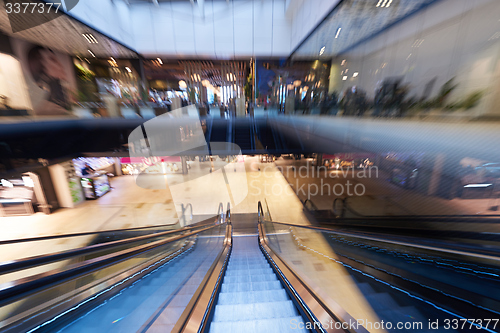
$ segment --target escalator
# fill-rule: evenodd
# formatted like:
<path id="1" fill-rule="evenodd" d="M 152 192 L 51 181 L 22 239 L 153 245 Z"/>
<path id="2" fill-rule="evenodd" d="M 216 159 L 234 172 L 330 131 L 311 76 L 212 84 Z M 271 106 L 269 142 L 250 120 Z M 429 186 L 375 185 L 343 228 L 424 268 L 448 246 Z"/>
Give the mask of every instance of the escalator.
<path id="1" fill-rule="evenodd" d="M 255 149 L 253 127 L 253 122 L 241 121 L 237 119 L 233 119 L 233 142 L 241 148 L 242 152 L 251 152 Z"/>
<path id="2" fill-rule="evenodd" d="M 228 139 L 228 135 L 229 121 L 227 120 L 213 119 L 211 123 L 210 132 L 210 137 L 209 142 L 230 142 Z"/>
<path id="3" fill-rule="evenodd" d="M 498 277 L 500 270 L 495 257 L 379 238 L 350 235 L 332 229 L 288 224 L 271 220 L 270 213 L 259 204 L 258 214 L 233 214 L 220 208 L 216 220 L 198 226 L 121 240 L 116 248 L 112 242 L 50 255 L 28 261 L 17 261 L 15 270 L 43 269 L 29 276 L 0 286 L 0 332 L 7 332 L 248 332 L 371 332 L 375 333 L 400 332 L 496 332 L 500 328 L 477 320 L 499 318 L 500 299 Z M 58 260 L 66 264 L 53 269 L 49 266 Z"/>
<path id="4" fill-rule="evenodd" d="M 256 119 L 255 122 L 256 133 L 259 141 L 255 144 L 257 149 L 264 149 L 271 153 L 275 153 L 278 148 L 277 137 L 271 126 L 267 121 Z"/>
<path id="5" fill-rule="evenodd" d="M 257 232 L 257 215 L 247 216 L 246 221 L 237 225 L 234 239 L 229 207 L 226 213 L 222 212 L 212 223 L 129 239 L 121 239 L 119 246 L 113 251 L 112 242 L 73 249 L 64 254 L 56 253 L 38 258 L 38 263 L 18 261 L 15 270 L 26 270 L 26 277 L 0 286 L 0 332 L 189 332 L 194 326 L 205 332 L 237 331 L 242 332 L 276 331 L 285 332 L 303 332 L 310 331 L 302 328 L 292 330 L 291 323 L 296 325 L 316 319 L 291 291 L 293 290 L 273 261 L 264 254 Z M 46 268 L 39 274 L 29 275 L 29 269 L 43 267 L 58 260 L 65 264 L 55 269 Z"/>
<path id="6" fill-rule="evenodd" d="M 173 259 L 113 297 L 98 305 L 58 331 L 71 333 L 91 331 L 96 332 L 136 332 L 159 331 L 170 332 L 202 281 L 215 257 L 218 247 L 214 245 L 221 242 L 220 237 L 211 237 L 206 235 L 186 253 Z"/>
<path id="7" fill-rule="evenodd" d="M 290 323 L 304 321 L 262 253 L 259 249 L 257 236 L 246 235 L 233 238 L 233 248 L 227 267 L 213 318 L 209 332 L 213 333 L 234 332 L 305 332 L 305 330 L 292 329 Z"/>

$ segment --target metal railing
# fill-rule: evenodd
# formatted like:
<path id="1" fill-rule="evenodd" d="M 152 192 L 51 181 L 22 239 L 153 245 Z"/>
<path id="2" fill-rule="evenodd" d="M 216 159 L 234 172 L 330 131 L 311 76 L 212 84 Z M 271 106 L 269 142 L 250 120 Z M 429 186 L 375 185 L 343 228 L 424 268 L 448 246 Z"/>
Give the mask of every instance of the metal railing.
<path id="1" fill-rule="evenodd" d="M 0 246 L 5 245 L 39 241 L 52 240 L 64 238 L 69 238 L 85 236 L 97 236 L 107 234 L 112 234 L 125 232 L 148 231 L 153 229 L 157 229 L 174 226 L 172 224 L 162 224 L 151 226 L 116 229 L 75 233 L 45 236 L 25 238 L 6 240 L 0 241 Z M 191 211 L 191 218 L 193 215 L 193 209 L 190 203 L 185 206 L 181 204 L 183 216 L 189 207 Z M 188 227 L 196 227 L 202 224 L 198 223 Z"/>
<path id="2" fill-rule="evenodd" d="M 207 224 L 136 237 L 109 243 L 95 245 L 73 250 L 7 263 L 0 267 L 2 274 L 40 266 L 55 262 L 80 258 L 86 255 L 93 254 L 105 250 L 103 254 L 97 257 L 86 259 L 82 262 L 78 262 L 65 267 L 38 274 L 11 282 L 0 291 L 0 307 L 2 307 L 33 296 L 40 292 L 48 291 L 57 286 L 83 278 L 93 273 L 147 253 L 152 253 L 153 257 L 146 256 L 145 262 L 110 279 L 120 285 L 120 280 L 127 281 L 130 276 L 134 280 L 154 269 L 156 265 L 165 259 L 160 259 L 162 251 L 168 251 L 165 255 L 177 257 L 193 246 L 186 248 L 186 242 L 178 242 L 220 226 L 221 217 L 223 223 L 229 222 L 230 216 L 230 206 L 228 205 L 227 212 L 224 216 L 218 215 L 215 221 Z M 53 316 L 56 310 L 61 312 L 71 303 L 52 305 L 51 310 L 41 316 Z M 10 329 L 11 325 L 17 325 L 17 319 L 9 320 L 2 329 Z M 93 289 L 91 287 L 82 293 L 90 297 Z M 32 320 L 31 316 L 28 320 L 22 319 L 23 325 L 27 325 Z M 84 299 L 76 297 L 75 301 L 80 302 Z M 178 244 L 173 247 L 168 248 L 169 244 Z M 139 242 L 147 243 L 133 246 Z"/>

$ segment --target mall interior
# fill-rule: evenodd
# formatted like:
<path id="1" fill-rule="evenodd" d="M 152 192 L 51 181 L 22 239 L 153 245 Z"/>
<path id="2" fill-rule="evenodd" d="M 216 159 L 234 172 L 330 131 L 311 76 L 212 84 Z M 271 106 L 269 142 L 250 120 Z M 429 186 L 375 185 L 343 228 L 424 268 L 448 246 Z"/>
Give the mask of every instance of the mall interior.
<path id="1" fill-rule="evenodd" d="M 78 0 L 44 1 L 0 0 L 0 332 L 211 332 L 500 332 L 500 74 L 500 0 Z"/>

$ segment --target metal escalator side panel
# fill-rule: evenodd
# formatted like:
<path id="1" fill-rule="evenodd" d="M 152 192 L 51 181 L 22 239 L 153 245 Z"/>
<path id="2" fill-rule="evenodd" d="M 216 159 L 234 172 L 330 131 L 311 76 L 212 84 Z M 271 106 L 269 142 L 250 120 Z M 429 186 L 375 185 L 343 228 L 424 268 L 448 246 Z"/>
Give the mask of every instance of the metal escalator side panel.
<path id="1" fill-rule="evenodd" d="M 84 284 L 74 289 L 76 284 L 69 281 L 71 288 L 69 292 L 58 297 L 54 297 L 54 287 L 47 290 L 41 290 L 35 296 L 45 293 L 49 293 L 48 297 L 50 300 L 40 304 L 33 308 L 1 322 L 2 326 L 0 329 L 3 332 L 18 332 L 22 331 L 39 332 L 51 332 L 69 317 L 78 312 L 104 300 L 112 297 L 121 290 L 133 284 L 158 267 L 166 264 L 182 256 L 193 248 L 194 244 L 193 240 L 191 239 L 175 248 L 169 253 L 165 255 L 160 252 L 141 264 L 129 268 L 128 270 L 120 272 L 110 277 L 104 277 L 94 281 L 89 284 Z M 26 300 L 22 299 L 21 301 L 27 304 L 34 299 L 28 297 Z M 63 287 L 66 282 L 62 282 Z"/>
<path id="2" fill-rule="evenodd" d="M 367 332 L 364 328 L 353 330 L 339 326 L 333 325 L 330 323 L 342 323 L 357 322 L 348 313 L 339 308 L 333 311 L 326 306 L 327 303 L 309 287 L 307 283 L 273 251 L 269 245 L 269 240 L 262 224 L 260 221 L 258 225 L 259 233 L 259 245 L 262 251 L 265 255 L 292 299 L 302 314 L 314 328 L 315 332 L 333 332 L 337 333 L 344 332 Z"/>
<path id="3" fill-rule="evenodd" d="M 223 247 L 211 266 L 203 280 L 173 328 L 171 332 L 205 332 L 210 319 L 213 314 L 213 310 L 227 265 L 232 249 L 232 237 L 233 229 L 231 223 L 226 223 L 226 231 L 223 243 Z"/>

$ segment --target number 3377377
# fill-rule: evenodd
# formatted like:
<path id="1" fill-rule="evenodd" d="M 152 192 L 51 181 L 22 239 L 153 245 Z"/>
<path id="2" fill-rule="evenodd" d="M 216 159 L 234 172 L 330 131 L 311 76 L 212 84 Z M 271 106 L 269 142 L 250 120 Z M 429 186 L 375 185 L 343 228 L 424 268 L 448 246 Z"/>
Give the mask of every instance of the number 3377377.
<path id="1" fill-rule="evenodd" d="M 32 14 L 36 13 L 41 14 L 47 14 L 52 12 L 58 13 L 61 3 L 40 3 L 6 3 L 5 6 L 7 14 L 26 14 L 30 13 Z"/>

